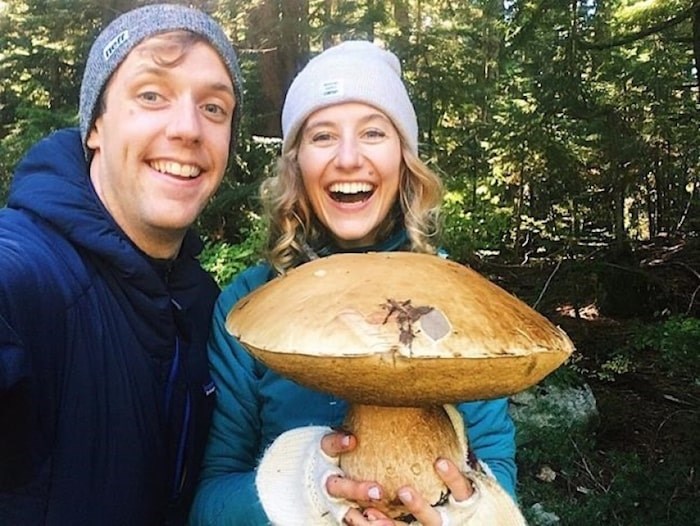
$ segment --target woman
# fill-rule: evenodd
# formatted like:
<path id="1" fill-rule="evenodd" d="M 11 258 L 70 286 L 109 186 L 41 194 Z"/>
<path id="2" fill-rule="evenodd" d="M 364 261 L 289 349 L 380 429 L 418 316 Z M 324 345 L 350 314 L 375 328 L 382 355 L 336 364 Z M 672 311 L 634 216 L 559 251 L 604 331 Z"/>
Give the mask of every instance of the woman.
<path id="1" fill-rule="evenodd" d="M 274 276 L 314 258 L 338 252 L 388 251 L 405 250 L 434 253 L 433 239 L 441 193 L 440 179 L 419 160 L 417 118 L 401 78 L 398 58 L 368 42 L 345 42 L 318 55 L 300 72 L 289 89 L 282 112 L 283 145 L 277 176 L 263 183 L 262 193 L 269 224 L 268 263 L 246 270 L 222 294 L 216 307 L 210 349 L 211 370 L 219 391 L 198 494 L 190 517 L 192 524 L 281 524 L 285 525 L 396 524 L 371 506 L 382 499 L 382 487 L 374 481 L 354 481 L 344 477 L 337 466 L 337 455 L 356 446 L 355 436 L 330 429 L 341 424 L 348 405 L 342 400 L 310 390 L 281 377 L 251 357 L 225 330 L 226 315 L 236 302 Z M 507 402 L 503 399 L 457 405 L 468 429 L 468 438 L 474 453 L 512 497 L 515 483 L 514 429 L 507 412 Z M 469 524 L 472 516 L 493 506 L 487 487 L 462 473 L 466 466 L 456 466 L 447 460 L 436 459 L 436 468 L 452 494 L 447 504 L 432 508 L 410 485 L 398 493 L 407 509 L 425 526 Z"/>

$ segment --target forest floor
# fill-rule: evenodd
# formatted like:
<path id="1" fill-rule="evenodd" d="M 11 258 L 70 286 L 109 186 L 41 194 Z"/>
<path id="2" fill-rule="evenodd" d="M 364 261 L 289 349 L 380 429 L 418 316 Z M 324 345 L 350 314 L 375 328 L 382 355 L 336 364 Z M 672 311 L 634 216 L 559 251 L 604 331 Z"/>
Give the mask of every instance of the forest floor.
<path id="1" fill-rule="evenodd" d="M 573 495 L 587 485 L 605 497 L 598 506 L 618 507 L 620 512 L 596 510 L 589 518 L 563 519 L 562 524 L 700 524 L 700 365 L 700 338 L 690 343 L 677 334 L 665 334 L 665 342 L 676 346 L 670 363 L 662 357 L 663 349 L 639 346 L 640 333 L 678 315 L 696 322 L 700 311 L 700 240 L 663 238 L 632 248 L 622 256 L 612 256 L 608 249 L 596 250 L 595 258 L 545 258 L 512 264 L 481 261 L 471 265 L 532 306 L 566 331 L 577 349 L 569 364 L 595 394 L 599 414 L 591 450 L 581 453 L 576 463 L 579 472 L 558 488 L 562 498 L 578 506 L 580 495 Z M 635 482 L 652 488 L 658 484 L 658 491 L 620 489 L 618 458 L 631 456 L 639 459 L 641 475 Z M 652 505 L 633 503 L 639 508 L 639 516 L 633 519 L 635 511 L 625 510 L 613 493 L 620 499 L 636 499 L 650 494 L 660 501 Z M 656 476 L 666 468 L 672 470 L 661 483 Z M 694 522 L 679 522 L 679 518 L 692 516 Z M 676 505 L 683 505 L 683 510 L 674 515 Z M 521 477 L 533 477 L 533 473 L 521 473 Z M 700 321 L 692 327 L 700 328 Z"/>

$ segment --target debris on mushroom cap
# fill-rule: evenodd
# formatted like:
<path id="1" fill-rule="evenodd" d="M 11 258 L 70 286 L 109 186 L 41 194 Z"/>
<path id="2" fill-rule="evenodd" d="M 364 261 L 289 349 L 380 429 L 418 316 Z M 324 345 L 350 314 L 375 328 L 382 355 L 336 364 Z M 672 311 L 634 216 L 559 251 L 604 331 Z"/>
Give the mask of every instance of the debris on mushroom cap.
<path id="1" fill-rule="evenodd" d="M 254 355 L 272 369 L 308 387 L 330 393 L 355 403 L 412 406 L 490 398 L 509 395 L 534 385 L 564 362 L 575 348 L 565 333 L 523 302 L 469 268 L 433 255 L 404 252 L 337 254 L 307 263 L 269 282 L 238 302 L 227 316 L 226 328 Z"/>

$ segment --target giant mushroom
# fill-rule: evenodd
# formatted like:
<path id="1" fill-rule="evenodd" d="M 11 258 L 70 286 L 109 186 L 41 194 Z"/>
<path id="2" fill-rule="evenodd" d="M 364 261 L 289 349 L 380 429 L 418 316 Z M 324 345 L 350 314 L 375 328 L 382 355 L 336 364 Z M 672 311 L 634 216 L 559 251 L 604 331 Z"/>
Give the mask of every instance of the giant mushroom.
<path id="1" fill-rule="evenodd" d="M 458 433 L 445 405 L 512 395 L 536 384 L 567 360 L 574 347 L 565 333 L 523 302 L 468 267 L 434 255 L 400 252 L 384 253 L 336 254 L 306 263 L 274 279 L 238 302 L 227 316 L 226 328 L 258 359 L 276 372 L 312 389 L 324 391 L 349 401 L 345 426 L 357 436 L 358 447 L 341 458 L 341 468 L 354 479 L 379 481 L 389 496 L 383 510 L 395 518 L 405 512 L 395 492 L 408 482 L 435 504 L 446 496 L 446 488 L 432 467 L 437 457 L 447 457 L 462 466 L 463 433 Z"/>

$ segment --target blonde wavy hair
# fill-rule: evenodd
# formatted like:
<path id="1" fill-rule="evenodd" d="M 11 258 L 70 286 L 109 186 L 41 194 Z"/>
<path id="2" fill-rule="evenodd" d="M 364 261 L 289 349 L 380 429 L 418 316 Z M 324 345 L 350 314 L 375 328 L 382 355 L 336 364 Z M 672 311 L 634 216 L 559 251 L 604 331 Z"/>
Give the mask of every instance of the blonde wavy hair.
<path id="1" fill-rule="evenodd" d="M 309 249 L 329 235 L 326 228 L 317 220 L 305 190 L 297 160 L 298 139 L 294 146 L 278 160 L 276 175 L 264 180 L 259 191 L 267 224 L 267 238 L 264 250 L 266 259 L 281 274 L 309 258 Z M 378 232 L 378 240 L 386 239 L 396 228 L 398 219 L 402 221 L 408 237 L 411 252 L 435 253 L 436 249 L 433 242 L 439 232 L 439 209 L 443 194 L 442 182 L 438 175 L 406 147 L 402 139 L 402 159 L 399 183 L 399 196 L 394 208 L 394 213 L 390 212 Z"/>

